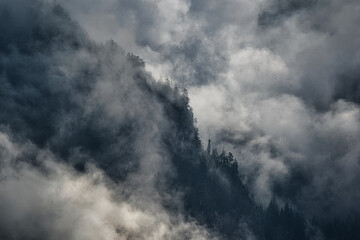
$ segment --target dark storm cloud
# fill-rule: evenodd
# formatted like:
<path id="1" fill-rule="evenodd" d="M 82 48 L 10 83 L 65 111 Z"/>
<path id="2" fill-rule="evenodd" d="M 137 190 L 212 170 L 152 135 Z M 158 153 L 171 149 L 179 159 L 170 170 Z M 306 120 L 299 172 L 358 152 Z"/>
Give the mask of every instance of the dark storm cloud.
<path id="1" fill-rule="evenodd" d="M 339 79 L 336 84 L 335 87 L 335 91 L 334 98 L 339 99 L 345 99 L 351 102 L 360 103 L 360 73 L 358 68 L 352 70 L 351 69 L 342 74 L 339 74 L 338 79 Z"/>
<path id="2" fill-rule="evenodd" d="M 259 25 L 266 27 L 271 25 L 278 24 L 285 18 L 290 16 L 293 14 L 297 13 L 299 11 L 308 9 L 314 6 L 317 2 L 317 0 L 276 0 L 272 1 L 269 1 L 269 2 L 264 10 L 260 13 L 258 17 L 258 21 Z"/>

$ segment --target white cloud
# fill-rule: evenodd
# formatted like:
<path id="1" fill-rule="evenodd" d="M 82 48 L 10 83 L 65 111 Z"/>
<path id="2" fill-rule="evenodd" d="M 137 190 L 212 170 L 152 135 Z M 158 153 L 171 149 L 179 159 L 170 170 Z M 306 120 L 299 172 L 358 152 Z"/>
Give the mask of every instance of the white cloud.
<path id="1" fill-rule="evenodd" d="M 1 169 L 0 174 L 0 208 L 2 213 L 0 217 L 2 234 L 11 237 L 22 238 L 69 239 L 79 240 L 84 239 L 195 239 L 210 239 L 211 237 L 206 230 L 192 222 L 185 222 L 181 216 L 172 216 L 156 202 L 147 202 L 144 209 L 136 205 L 136 201 L 123 197 L 121 193 L 128 185 L 114 185 L 98 170 L 91 165 L 86 173 L 78 173 L 55 160 L 53 155 L 49 151 L 36 149 L 31 143 L 19 144 L 12 142 L 8 136 L 2 132 L 0 138 Z M 27 163 L 29 151 L 34 155 L 41 167 L 35 167 Z"/>

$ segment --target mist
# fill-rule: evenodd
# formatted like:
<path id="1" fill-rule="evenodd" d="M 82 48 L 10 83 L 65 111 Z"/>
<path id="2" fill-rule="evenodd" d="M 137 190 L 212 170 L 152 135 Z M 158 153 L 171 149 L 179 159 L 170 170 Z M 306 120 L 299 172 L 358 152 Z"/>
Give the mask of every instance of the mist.
<path id="1" fill-rule="evenodd" d="M 143 57 L 154 76 L 172 78 L 177 84 L 188 88 L 192 108 L 197 119 L 201 138 L 205 143 L 210 137 L 215 145 L 236 152 L 244 171 L 253 176 L 251 185 L 256 199 L 266 205 L 276 189 L 280 189 L 285 198 L 292 198 L 310 212 L 322 209 L 313 205 L 330 202 L 342 205 L 332 207 L 336 212 L 352 211 L 359 199 L 357 194 L 358 174 L 358 99 L 357 69 L 359 65 L 359 55 L 358 4 L 354 1 L 227 1 L 219 3 L 212 1 L 147 1 L 143 5 L 138 1 L 108 1 L 103 3 L 87 4 L 80 2 L 64 2 L 64 6 L 75 6 L 69 10 L 96 40 L 103 41 L 104 36 L 113 38 Z M 295 194 L 278 185 L 291 179 L 293 170 L 298 172 L 304 180 L 293 183 L 299 186 Z M 351 196 L 331 194 L 334 199 L 327 201 L 328 196 L 322 196 L 324 192 L 334 192 L 354 185 Z M 89 23 L 97 21 L 99 14 L 106 28 L 96 27 Z M 317 196 L 309 203 L 309 192 Z M 327 186 L 329 182 L 336 182 L 336 186 Z M 349 203 L 344 199 L 353 199 L 354 203 Z M 123 41 L 124 36 L 131 38 Z"/>
<path id="2" fill-rule="evenodd" d="M 359 213 L 360 155 L 360 89 L 359 85 L 360 43 L 360 5 L 357 1 L 239 0 L 214 1 L 192 0 L 107 0 L 101 1 L 5 0 L 0 3 L 0 130 L 1 159 L 0 206 L 3 213 L 0 219 L 0 237 L 9 239 L 276 239 L 260 233 L 256 216 L 258 209 L 268 209 L 275 198 L 283 208 L 288 204 L 303 217 L 308 239 L 327 239 L 327 232 L 309 219 L 343 219 Z M 230 159 L 229 166 L 218 165 L 218 159 Z M 220 204 L 227 201 L 228 205 L 221 210 Z M 209 151 L 204 151 L 210 138 Z"/>

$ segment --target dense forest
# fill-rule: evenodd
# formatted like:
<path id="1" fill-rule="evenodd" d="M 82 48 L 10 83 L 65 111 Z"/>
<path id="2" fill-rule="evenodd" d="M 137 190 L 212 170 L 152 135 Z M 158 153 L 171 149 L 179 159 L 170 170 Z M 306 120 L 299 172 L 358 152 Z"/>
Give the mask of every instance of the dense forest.
<path id="1" fill-rule="evenodd" d="M 70 166 L 80 175 L 89 171 L 89 164 L 93 164 L 104 172 L 114 183 L 127 184 L 130 178 L 140 172 L 144 175 L 154 172 L 154 188 L 152 193 L 159 196 L 161 206 L 174 215 L 183 214 L 186 221 L 194 221 L 207 229 L 220 239 L 298 240 L 313 239 L 346 240 L 360 237 L 360 216 L 355 214 L 345 219 L 324 219 L 320 216 L 305 215 L 291 200 L 274 195 L 268 206 L 262 206 L 254 200 L 245 180 L 245 176 L 234 155 L 224 150 L 218 151 L 223 146 L 213 146 L 210 139 L 207 144 L 201 142 L 187 91 L 169 83 L 155 80 L 145 69 L 145 62 L 139 57 L 122 49 L 112 40 L 103 45 L 93 42 L 60 5 L 35 1 L 31 4 L 25 2 L 26 18 L 18 20 L 6 2 L 0 2 L 0 85 L 0 128 L 21 141 L 29 141 L 39 149 L 47 149 L 55 155 L 57 160 Z M 0 239 L 35 239 L 31 232 L 15 234 L 6 227 L 0 226 Z M 42 170 L 42 162 L 30 153 L 18 159 Z M 124 190 L 123 195 L 131 199 L 131 190 Z M 140 159 L 156 159 L 148 164 Z M 181 196 L 175 199 L 168 196 L 177 194 Z"/>

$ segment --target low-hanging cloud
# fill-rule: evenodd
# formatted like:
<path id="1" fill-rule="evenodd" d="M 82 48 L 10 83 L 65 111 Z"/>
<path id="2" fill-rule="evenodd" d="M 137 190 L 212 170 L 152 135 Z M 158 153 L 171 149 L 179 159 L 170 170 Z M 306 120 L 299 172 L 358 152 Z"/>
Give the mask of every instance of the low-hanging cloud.
<path id="1" fill-rule="evenodd" d="M 8 239 L 113 239 L 210 239 L 211 237 L 207 231 L 193 222 L 186 222 L 179 216 L 172 216 L 159 205 L 153 202 L 149 202 L 144 210 L 120 194 L 127 185 L 114 184 L 99 170 L 94 166 L 88 166 L 87 172 L 82 174 L 59 162 L 49 150 L 40 150 L 30 143 L 16 143 L 4 132 L 0 132 L 0 138 L 1 172 L 0 191 L 1 195 L 0 202 L 1 215 L 0 220 L 1 237 Z M 30 157 L 42 167 L 36 167 L 28 162 Z"/>
<path id="2" fill-rule="evenodd" d="M 111 38 L 127 49 L 140 55 L 149 63 L 146 68 L 156 75 L 173 77 L 178 85 L 187 87 L 202 139 L 212 138 L 214 144 L 233 151 L 255 199 L 265 205 L 274 194 L 293 203 L 298 208 L 309 214 L 343 215 L 358 210 L 359 192 L 359 86 L 358 82 L 359 52 L 359 4 L 355 1 L 263 1 L 205 1 L 201 0 L 153 1 L 71 1 L 63 0 L 63 4 L 90 36 L 101 42 Z M 152 77 L 140 67 L 136 69 L 126 58 L 126 54 L 112 42 L 98 44 L 90 41 L 85 32 L 70 28 L 56 17 L 34 18 L 15 5 L 25 1 L 2 2 L 9 7 L 15 32 L 3 20 L 0 28 L 17 42 L 8 43 L 8 39 L 1 37 L 1 70 L 0 80 L 7 90 L 0 92 L 1 106 L 8 113 L 0 116 L 2 123 L 9 125 L 23 137 L 32 139 L 37 146 L 46 147 L 81 170 L 85 161 L 93 161 L 110 176 L 126 176 L 124 193 L 132 202 L 120 201 L 110 209 L 131 215 L 135 226 L 143 228 L 133 215 L 139 214 L 150 222 L 163 223 L 166 238 L 172 217 L 156 204 L 163 196 L 158 195 L 164 187 L 164 175 L 175 173 L 160 142 L 162 133 L 171 126 L 165 117 L 161 104 L 132 80 L 135 72 L 143 79 Z M 175 220 L 181 228 L 194 229 L 206 239 L 207 234 L 193 224 Z M 117 222 L 109 228 L 112 235 L 118 226 L 133 234 L 144 234 Z M 42 34 L 42 29 L 28 27 L 41 26 L 45 29 L 56 29 L 59 25 L 66 34 L 58 38 L 55 30 Z M 50 180 L 30 168 L 36 181 L 46 184 Z M 153 212 L 144 212 L 148 202 L 163 215 L 152 218 Z M 70 182 L 92 177 L 74 175 L 66 170 Z M 94 188 L 108 193 L 112 191 L 101 185 Z M 146 234 L 154 234 L 161 230 L 150 227 Z M 43 86 L 40 80 L 44 78 L 52 80 Z M 99 213 L 102 219 L 108 219 L 109 213 Z M 29 76 L 25 84 L 20 80 L 23 75 Z M 70 209 L 84 204 L 75 201 Z M 55 43 L 41 45 L 48 38 Z M 112 202 L 109 196 L 98 201 Z M 28 38 L 18 38 L 26 31 Z M 61 178 L 60 174 L 53 173 L 53 178 Z M 130 131 L 140 126 L 142 131 Z M 130 159 L 133 161 L 116 161 L 120 159 Z M 89 204 L 96 208 L 96 201 Z"/>
<path id="3" fill-rule="evenodd" d="M 49 1 L 27 1 L 17 0 L 0 2 L 0 28 L 3 33 L 0 37 L 0 82 L 3 87 L 0 91 L 1 150 L 0 206 L 3 211 L 1 218 L 1 237 L 8 239 L 196 239 L 209 239 L 217 237 L 181 211 L 181 190 L 169 190 L 168 184 L 176 175 L 168 150 L 164 145 L 163 139 L 173 123 L 165 110 L 182 99 L 180 94 L 156 83 L 149 73 L 145 71 L 142 59 L 127 53 L 114 42 L 94 43 L 60 5 Z M 170 209 L 175 203 L 178 209 Z M 165 200 L 168 207 L 164 207 Z"/>
<path id="4" fill-rule="evenodd" d="M 275 192 L 310 212 L 317 210 L 321 212 L 350 212 L 354 209 L 359 210 L 355 204 L 359 199 L 357 188 L 358 182 L 358 150 L 359 96 L 358 86 L 359 48 L 359 4 L 355 1 L 299 1 L 295 0 L 249 1 L 228 1 L 222 2 L 194 0 L 174 2 L 169 15 L 164 14 L 164 7 L 172 1 L 147 1 L 143 3 L 108 0 L 105 4 L 89 5 L 83 10 L 78 3 L 65 2 L 65 6 L 75 6 L 71 11 L 90 33 L 96 30 L 101 32 L 92 35 L 99 40 L 110 36 L 122 44 L 130 46 L 150 63 L 150 68 L 156 75 L 173 77 L 178 84 L 188 87 L 192 105 L 203 141 L 211 137 L 215 144 L 236 152 L 237 158 L 241 159 L 241 167 L 249 176 L 249 183 L 257 200 L 266 204 Z M 106 31 L 87 24 L 98 15 L 111 19 L 111 24 L 105 24 L 113 30 Z M 130 24 L 132 18 L 123 12 L 139 13 L 139 17 Z M 289 180 L 293 189 L 283 185 Z M 127 36 L 129 41 L 123 41 L 120 36 Z M 314 207 L 324 201 L 324 207 Z M 90 14 L 100 9 L 97 15 Z"/>

